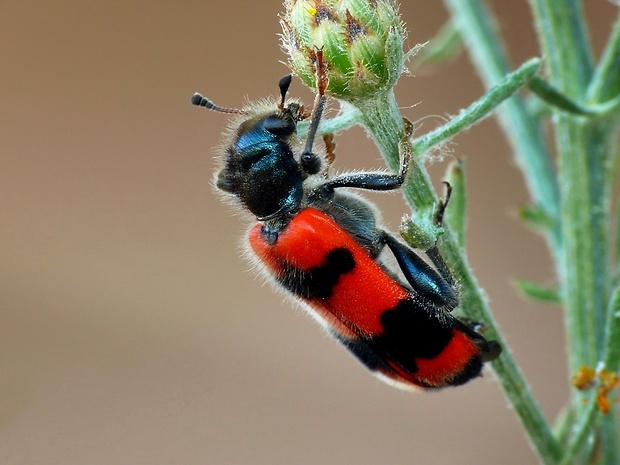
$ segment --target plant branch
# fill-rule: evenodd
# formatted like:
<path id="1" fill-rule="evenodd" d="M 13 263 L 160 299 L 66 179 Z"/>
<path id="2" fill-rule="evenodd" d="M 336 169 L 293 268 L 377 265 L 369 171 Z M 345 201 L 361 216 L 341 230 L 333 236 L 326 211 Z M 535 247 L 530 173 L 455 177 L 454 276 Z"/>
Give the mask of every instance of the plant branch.
<path id="1" fill-rule="evenodd" d="M 564 94 L 574 98 L 584 95 L 591 77 L 593 66 L 589 42 L 583 19 L 584 15 L 579 0 L 529 0 L 534 17 L 536 28 L 543 52 L 547 58 L 551 80 Z"/>
<path id="2" fill-rule="evenodd" d="M 598 66 L 590 83 L 587 94 L 589 101 L 596 103 L 601 103 L 616 98 L 620 93 L 620 12 L 612 29 L 611 36 L 605 48 Z"/>
<path id="3" fill-rule="evenodd" d="M 414 140 L 413 143 L 414 153 L 422 154 L 434 147 L 448 140 L 456 134 L 469 128 L 491 114 L 500 103 L 512 96 L 531 78 L 535 75 L 539 68 L 541 61 L 537 58 L 533 58 L 522 65 L 515 71 L 505 76 L 482 97 L 476 101 L 447 123 L 436 129 Z"/>
<path id="4" fill-rule="evenodd" d="M 566 113 L 555 112 L 554 119 L 562 202 L 561 209 L 562 233 L 564 252 L 562 259 L 566 327 L 569 356 L 569 369 L 573 374 L 582 366 L 595 366 L 604 355 L 604 344 L 610 308 L 608 304 L 610 289 L 609 254 L 610 211 L 614 161 L 611 156 L 616 130 L 613 123 L 614 115 L 603 118 L 584 118 Z M 620 41 L 620 26 L 616 24 L 598 69 L 593 72 L 592 57 L 580 2 L 576 0 L 530 0 L 543 55 L 548 57 L 549 82 L 561 93 L 581 105 L 591 101 L 596 105 L 612 103 L 610 111 L 614 109 L 613 101 L 620 87 L 616 79 L 620 76 L 620 59 L 618 48 Z M 606 459 L 617 456 L 617 426 L 614 417 L 606 417 L 596 423 L 596 407 L 591 399 L 589 405 L 584 404 L 586 394 L 574 390 L 572 397 L 572 408 L 577 414 L 578 425 L 571 440 L 565 463 L 572 461 L 596 424 L 600 428 L 600 447 Z"/>
<path id="5" fill-rule="evenodd" d="M 487 329 L 485 335 L 497 341 L 504 349 L 500 357 L 491 364 L 506 395 L 525 427 L 531 440 L 544 463 L 555 464 L 560 455 L 560 449 L 547 424 L 522 372 L 516 363 L 506 342 L 498 330 L 485 298 L 464 256 L 463 249 L 459 246 L 457 238 L 447 227 L 438 245 L 442 255 L 458 277 L 462 292 L 462 306 L 473 319 L 484 322 Z M 402 133 L 402 120 L 392 92 L 360 108 L 364 123 L 391 168 L 395 169 L 398 158 L 398 145 L 394 133 Z M 436 204 L 437 198 L 422 162 L 419 152 L 417 158 L 412 162 L 404 189 L 404 195 L 416 215 L 432 215 Z"/>
<path id="6" fill-rule="evenodd" d="M 559 191 L 550 155 L 545 145 L 542 132 L 527 110 L 527 106 L 522 98 L 516 97 L 505 104 L 498 113 L 498 117 L 514 153 L 517 162 L 524 174 L 526 185 L 535 204 L 540 206 L 552 220 L 552 226 L 546 236 L 555 259 L 561 255 L 562 244 L 559 223 Z M 483 2 L 479 0 L 444 0 L 444 3 L 451 13 L 452 18 L 460 32 L 480 76 L 487 89 L 499 82 L 510 70 L 507 54 L 501 40 L 495 30 L 493 18 Z"/>
<path id="7" fill-rule="evenodd" d="M 607 315 L 608 319 L 604 358 L 599 366 L 599 370 L 607 370 L 611 372 L 616 372 L 620 366 L 620 329 L 620 288 L 616 288 L 611 298 Z M 588 396 L 586 410 L 581 414 L 579 423 L 574 428 L 574 433 L 569 444 L 560 461 L 560 465 L 569 465 L 575 458 L 583 448 L 585 443 L 589 436 L 598 416 L 598 405 L 594 396 Z"/>
<path id="8" fill-rule="evenodd" d="M 362 122 L 361 115 L 357 109 L 349 105 L 345 105 L 342 109 L 341 113 L 332 118 L 322 118 L 320 125 L 316 135 L 335 134 L 354 125 Z M 307 129 L 307 123 L 300 123 L 298 126 L 299 134 L 300 138 L 304 139 Z"/>
<path id="9" fill-rule="evenodd" d="M 565 297 L 567 308 L 566 320 L 569 345 L 569 362 L 571 373 L 584 365 L 593 366 L 601 352 L 608 288 L 607 240 L 609 203 L 605 156 L 608 146 L 599 142 L 606 140 L 604 125 L 588 124 L 584 119 L 564 113 L 557 113 L 556 144 L 559 155 L 564 255 L 562 260 Z M 552 85 L 565 95 L 579 102 L 583 102 L 588 82 L 592 72 L 591 56 L 580 6 L 576 0 L 530 0 L 543 52 L 549 59 L 549 72 Z"/>

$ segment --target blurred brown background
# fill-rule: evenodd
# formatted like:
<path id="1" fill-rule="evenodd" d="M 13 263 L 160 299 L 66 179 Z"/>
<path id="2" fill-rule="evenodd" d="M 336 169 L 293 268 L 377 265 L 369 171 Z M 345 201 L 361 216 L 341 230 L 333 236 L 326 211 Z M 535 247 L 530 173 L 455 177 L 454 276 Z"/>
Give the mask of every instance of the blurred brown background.
<path id="1" fill-rule="evenodd" d="M 277 92 L 276 81 L 287 72 L 277 38 L 280 2 L 152 2 L 25 1 L 4 0 L 0 5 L 0 464 L 519 464 L 536 462 L 491 373 L 461 388 L 415 395 L 389 388 L 368 374 L 310 321 L 252 275 L 238 253 L 245 222 L 219 202 L 210 185 L 217 142 L 227 118 L 190 106 L 189 95 L 199 90 L 226 107 Z M 451 148 L 468 163 L 470 210 L 468 237 L 470 259 L 510 343 L 548 417 L 553 419 L 567 395 L 561 315 L 557 307 L 535 305 L 518 297 L 510 281 L 518 276 L 553 284 L 553 276 L 542 241 L 515 221 L 513 211 L 528 198 L 497 124 L 489 120 L 457 139 Z M 412 120 L 424 119 L 420 132 L 428 131 L 478 97 L 483 92 L 465 54 L 447 67 L 401 79 L 397 93 L 405 115 Z M 516 64 L 537 53 L 526 2 L 493 2 Z M 446 19 L 439 1 L 405 2 L 400 11 L 408 24 L 410 45 L 428 40 Z M 381 166 L 375 147 L 357 129 L 339 138 L 337 168 Z M 601 43 L 615 8 L 605 0 L 587 0 L 594 38 Z M 394 229 L 406 208 L 396 195 L 376 199 Z M 296 80 L 291 92 L 311 102 L 311 94 Z M 439 182 L 446 163 L 433 165 L 433 179 Z"/>

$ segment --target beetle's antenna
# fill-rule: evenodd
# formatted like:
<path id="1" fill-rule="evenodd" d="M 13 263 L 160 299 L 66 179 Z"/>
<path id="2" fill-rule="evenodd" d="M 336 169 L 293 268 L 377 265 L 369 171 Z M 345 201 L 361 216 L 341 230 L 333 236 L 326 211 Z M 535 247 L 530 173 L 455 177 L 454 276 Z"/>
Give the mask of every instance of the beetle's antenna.
<path id="1" fill-rule="evenodd" d="M 246 111 L 238 109 L 221 107 L 215 104 L 210 100 L 206 98 L 199 93 L 195 93 L 191 98 L 191 103 L 194 105 L 206 108 L 207 109 L 222 113 L 233 114 L 248 114 Z"/>
<path id="2" fill-rule="evenodd" d="M 281 101 L 278 107 L 282 112 L 284 109 L 284 105 L 287 93 L 291 84 L 292 79 L 292 75 L 288 75 L 281 78 L 278 84 L 280 90 L 281 100 Z"/>

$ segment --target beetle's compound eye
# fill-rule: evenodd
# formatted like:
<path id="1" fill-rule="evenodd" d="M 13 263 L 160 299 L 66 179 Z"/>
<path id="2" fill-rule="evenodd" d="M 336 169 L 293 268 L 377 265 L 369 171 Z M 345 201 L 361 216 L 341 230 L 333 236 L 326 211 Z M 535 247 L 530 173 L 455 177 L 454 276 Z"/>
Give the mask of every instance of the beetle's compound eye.
<path id="1" fill-rule="evenodd" d="M 263 125 L 266 130 L 271 133 L 277 136 L 287 136 L 293 134 L 296 130 L 296 122 L 289 118 L 273 115 L 268 117 L 265 121 Z"/>

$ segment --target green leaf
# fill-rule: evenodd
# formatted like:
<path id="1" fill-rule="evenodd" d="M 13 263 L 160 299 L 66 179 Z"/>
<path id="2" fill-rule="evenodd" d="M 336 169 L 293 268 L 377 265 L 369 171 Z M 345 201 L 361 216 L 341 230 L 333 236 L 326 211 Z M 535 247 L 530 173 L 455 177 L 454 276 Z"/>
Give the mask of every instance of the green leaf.
<path id="1" fill-rule="evenodd" d="M 415 48 L 408 53 L 406 58 L 412 57 L 412 67 L 419 68 L 444 64 L 458 56 L 463 49 L 463 44 L 459 32 L 451 20 L 444 24 L 433 38 L 416 55 L 417 49 Z"/>
<path id="2" fill-rule="evenodd" d="M 523 86 L 540 68 L 541 62 L 540 58 L 534 58 L 525 62 L 516 70 L 506 75 L 495 85 L 490 88 L 487 93 L 464 109 L 460 113 L 445 124 L 426 134 L 415 139 L 412 143 L 415 154 L 423 154 L 434 146 L 445 142 L 457 134 L 467 129 L 493 114 L 497 107 L 518 92 Z"/>
<path id="3" fill-rule="evenodd" d="M 518 214 L 521 221 L 534 230 L 545 233 L 553 226 L 553 221 L 544 209 L 536 205 L 524 205 L 519 208 Z"/>
<path id="4" fill-rule="evenodd" d="M 447 177 L 447 182 L 450 184 L 452 191 L 449 203 L 445 213 L 445 221 L 450 227 L 456 236 L 456 240 L 460 247 L 464 247 L 465 241 L 466 215 L 467 205 L 466 180 L 463 160 L 459 160 L 449 166 Z"/>
<path id="5" fill-rule="evenodd" d="M 553 289 L 546 287 L 525 279 L 516 279 L 515 284 L 520 293 L 525 296 L 539 302 L 550 303 L 561 303 L 562 299 L 557 289 Z"/>
<path id="6" fill-rule="evenodd" d="M 527 86 L 533 93 L 548 104 L 554 107 L 569 113 L 585 116 L 591 116 L 596 114 L 596 112 L 575 101 L 562 93 L 548 82 L 539 76 L 535 75 L 528 81 Z"/>

